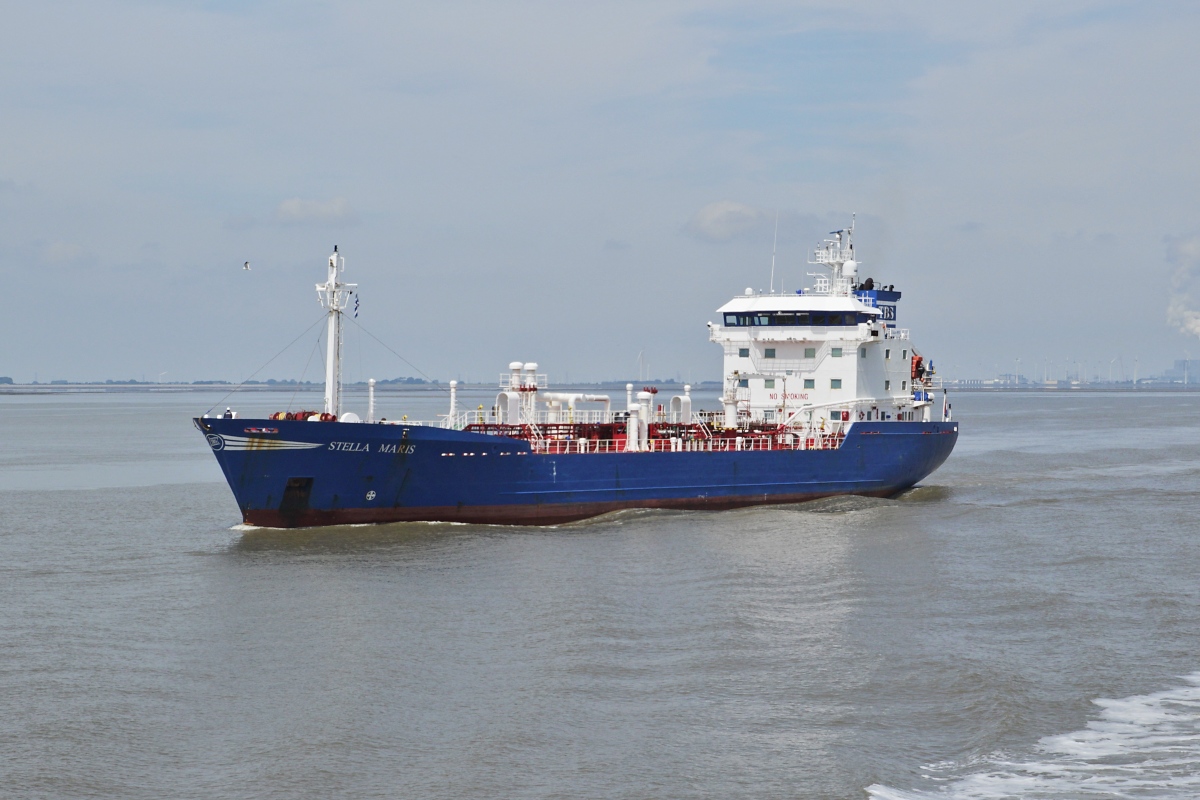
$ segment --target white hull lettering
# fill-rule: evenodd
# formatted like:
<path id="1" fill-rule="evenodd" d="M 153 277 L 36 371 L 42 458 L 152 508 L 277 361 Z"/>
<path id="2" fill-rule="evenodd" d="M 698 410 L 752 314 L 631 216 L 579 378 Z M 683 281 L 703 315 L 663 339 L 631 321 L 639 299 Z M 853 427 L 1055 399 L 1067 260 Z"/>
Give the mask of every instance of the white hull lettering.
<path id="1" fill-rule="evenodd" d="M 348 452 L 370 452 L 370 447 L 369 443 L 353 442 L 330 442 L 328 449 L 332 450 Z"/>

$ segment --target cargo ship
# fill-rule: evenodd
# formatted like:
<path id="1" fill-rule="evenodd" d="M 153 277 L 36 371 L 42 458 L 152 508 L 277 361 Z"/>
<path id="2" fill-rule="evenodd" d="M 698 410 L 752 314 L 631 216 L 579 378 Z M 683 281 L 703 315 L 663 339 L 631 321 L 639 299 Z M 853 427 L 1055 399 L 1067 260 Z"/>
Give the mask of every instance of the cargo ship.
<path id="1" fill-rule="evenodd" d="M 234 410 L 193 420 L 217 458 L 247 525 L 282 528 L 412 521 L 531 525 L 566 523 L 624 509 L 722 510 L 755 505 L 797 503 L 835 495 L 894 496 L 917 484 L 949 458 L 959 431 L 933 366 L 912 344 L 909 329 L 897 326 L 900 291 L 860 279 L 851 224 L 814 249 L 812 286 L 792 292 L 746 290 L 720 308 L 707 336 L 723 350 L 723 383 L 716 411 L 694 410 L 690 385 L 668 399 L 654 386 L 626 385 L 624 396 L 552 390 L 536 362 L 512 361 L 504 371 L 491 409 L 462 410 L 457 407 L 457 382 L 450 382 L 448 414 L 431 422 L 375 419 L 374 381 L 369 382 L 366 417 L 342 408 L 342 320 L 356 285 L 342 282 L 346 263 L 335 247 L 317 297 L 327 312 L 324 406 L 320 411 L 278 412 L 265 419 L 243 419 Z"/>

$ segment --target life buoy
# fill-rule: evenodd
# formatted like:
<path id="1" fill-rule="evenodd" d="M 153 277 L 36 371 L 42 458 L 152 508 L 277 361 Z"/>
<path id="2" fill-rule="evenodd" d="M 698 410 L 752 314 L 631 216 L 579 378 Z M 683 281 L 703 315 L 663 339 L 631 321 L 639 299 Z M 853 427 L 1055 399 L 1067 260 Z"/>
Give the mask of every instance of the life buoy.
<path id="1" fill-rule="evenodd" d="M 865 419 L 865 415 L 863 411 L 859 411 L 858 417 L 859 421 L 861 421 Z"/>

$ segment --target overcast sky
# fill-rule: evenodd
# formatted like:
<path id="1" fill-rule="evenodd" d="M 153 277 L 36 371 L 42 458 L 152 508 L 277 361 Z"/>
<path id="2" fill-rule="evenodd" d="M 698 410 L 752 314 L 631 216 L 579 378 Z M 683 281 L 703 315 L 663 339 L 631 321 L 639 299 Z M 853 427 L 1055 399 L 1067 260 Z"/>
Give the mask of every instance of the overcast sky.
<path id="1" fill-rule="evenodd" d="M 899 319 L 946 378 L 988 376 L 1020 362 L 1028 374 L 1078 360 L 1088 373 L 1139 363 L 1142 376 L 1200 351 L 1200 93 L 1200 5 L 1188 2 L 806 3 L 105 2 L 5 3 L 0 70 L 0 250 L 5 278 L 0 374 L 18 379 L 244 379 L 321 316 L 313 288 L 335 243 L 361 289 L 360 324 L 431 377 L 492 379 L 513 359 L 537 360 L 553 380 L 635 379 L 640 351 L 655 378 L 719 379 L 721 354 L 704 327 L 716 308 L 746 286 L 767 288 L 775 213 L 780 219 L 777 273 L 789 291 L 807 282 L 806 251 L 857 211 L 862 272 L 903 291 Z M 417 374 L 351 324 L 346 363 L 351 380 Z M 320 377 L 314 330 L 257 377 Z"/>

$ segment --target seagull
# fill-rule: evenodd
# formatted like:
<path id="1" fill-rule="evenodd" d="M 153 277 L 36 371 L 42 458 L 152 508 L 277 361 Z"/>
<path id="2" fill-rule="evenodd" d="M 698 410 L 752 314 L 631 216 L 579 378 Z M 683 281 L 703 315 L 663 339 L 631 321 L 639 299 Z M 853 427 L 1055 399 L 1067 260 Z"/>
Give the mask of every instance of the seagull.
<path id="1" fill-rule="evenodd" d="M 248 261 L 247 261 L 245 262 L 244 263 L 243 270 L 248 271 L 251 269 L 250 265 Z"/>

